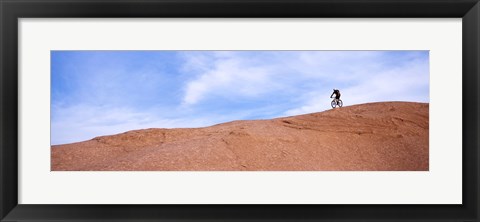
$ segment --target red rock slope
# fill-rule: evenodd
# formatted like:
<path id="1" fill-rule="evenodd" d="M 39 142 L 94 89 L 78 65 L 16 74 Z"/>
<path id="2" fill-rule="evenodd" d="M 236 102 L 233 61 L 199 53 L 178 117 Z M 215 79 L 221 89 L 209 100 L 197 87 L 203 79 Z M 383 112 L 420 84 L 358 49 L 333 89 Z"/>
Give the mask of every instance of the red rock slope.
<path id="1" fill-rule="evenodd" d="M 89 170 L 100 171 L 106 170 L 125 171 L 296 171 L 410 171 L 425 171 L 429 169 L 429 105 L 422 103 L 398 102 L 382 102 L 357 105 L 310 114 L 267 120 L 235 121 L 203 128 L 161 129 L 152 129 L 136 130 L 110 136 L 101 136 L 88 141 L 51 147 L 51 169 L 55 171 L 85 171 Z"/>

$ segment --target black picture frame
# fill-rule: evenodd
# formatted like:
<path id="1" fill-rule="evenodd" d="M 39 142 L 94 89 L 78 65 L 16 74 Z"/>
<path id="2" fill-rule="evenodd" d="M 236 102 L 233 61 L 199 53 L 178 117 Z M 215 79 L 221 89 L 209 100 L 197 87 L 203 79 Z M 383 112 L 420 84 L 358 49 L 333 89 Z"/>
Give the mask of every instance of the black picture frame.
<path id="1" fill-rule="evenodd" d="M 479 151 L 478 131 L 479 121 L 479 100 L 480 6 L 477 0 L 255 0 L 115 0 L 0 0 L 1 57 L 0 62 L 1 71 L 0 80 L 0 160 L 0 215 L 1 221 L 170 221 L 296 221 L 475 221 L 479 221 Z M 299 17 L 308 18 L 312 17 L 407 18 L 462 18 L 463 70 L 462 78 L 463 108 L 462 114 L 463 128 L 463 188 L 463 205 L 34 205 L 18 204 L 18 66 L 18 18 L 52 18 L 72 18 L 76 17 L 97 18 L 164 17 L 209 17 L 222 18 L 233 17 L 286 18 Z"/>

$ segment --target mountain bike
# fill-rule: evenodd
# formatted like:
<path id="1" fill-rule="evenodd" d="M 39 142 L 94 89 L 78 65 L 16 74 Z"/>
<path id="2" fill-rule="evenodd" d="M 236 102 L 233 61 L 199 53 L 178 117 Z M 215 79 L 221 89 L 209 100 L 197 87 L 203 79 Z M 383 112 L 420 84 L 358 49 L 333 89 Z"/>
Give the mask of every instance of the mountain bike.
<path id="1" fill-rule="evenodd" d="M 342 107 L 343 105 L 343 101 L 340 99 L 338 99 L 334 98 L 331 103 L 332 108 L 336 108 L 338 105 L 338 107 Z"/>

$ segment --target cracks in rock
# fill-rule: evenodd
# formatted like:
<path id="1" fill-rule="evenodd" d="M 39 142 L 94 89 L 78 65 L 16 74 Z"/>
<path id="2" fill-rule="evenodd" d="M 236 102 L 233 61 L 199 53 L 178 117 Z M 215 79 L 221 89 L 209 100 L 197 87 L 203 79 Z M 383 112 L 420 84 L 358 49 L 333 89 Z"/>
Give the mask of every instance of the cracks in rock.
<path id="1" fill-rule="evenodd" d="M 230 151 L 233 155 L 234 156 L 234 160 L 235 164 L 241 167 L 245 170 L 247 169 L 247 165 L 241 162 L 240 158 L 228 141 L 225 138 L 221 138 L 221 140 L 224 144 L 225 142 L 225 148 Z M 234 132 L 230 132 L 230 136 L 232 133 Z"/>

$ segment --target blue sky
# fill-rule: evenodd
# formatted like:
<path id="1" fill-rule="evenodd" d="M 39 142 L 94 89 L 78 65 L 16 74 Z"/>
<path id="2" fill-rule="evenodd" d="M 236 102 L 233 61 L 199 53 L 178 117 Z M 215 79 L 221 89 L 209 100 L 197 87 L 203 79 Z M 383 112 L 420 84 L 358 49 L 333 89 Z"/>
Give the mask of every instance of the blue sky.
<path id="1" fill-rule="evenodd" d="M 51 144 L 62 144 L 88 140 L 97 136 L 114 134 L 136 129 L 155 128 L 200 127 L 236 120 L 265 119 L 323 111 L 330 108 L 330 96 L 334 87 L 340 89 L 345 106 L 369 102 L 386 101 L 402 101 L 429 102 L 429 51 L 51 51 Z"/>

